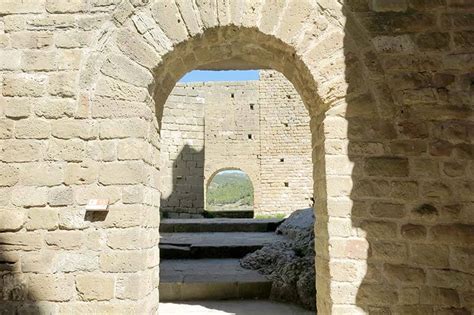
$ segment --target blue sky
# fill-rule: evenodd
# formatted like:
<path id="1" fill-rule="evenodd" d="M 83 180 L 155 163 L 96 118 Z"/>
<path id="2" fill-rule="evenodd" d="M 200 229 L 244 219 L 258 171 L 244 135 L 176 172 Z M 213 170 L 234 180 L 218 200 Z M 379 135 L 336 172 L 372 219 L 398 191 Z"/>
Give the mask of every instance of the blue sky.
<path id="1" fill-rule="evenodd" d="M 258 70 L 223 70 L 219 71 L 197 70 L 189 72 L 180 79 L 179 82 L 195 82 L 218 81 L 237 81 L 258 80 L 259 76 Z"/>

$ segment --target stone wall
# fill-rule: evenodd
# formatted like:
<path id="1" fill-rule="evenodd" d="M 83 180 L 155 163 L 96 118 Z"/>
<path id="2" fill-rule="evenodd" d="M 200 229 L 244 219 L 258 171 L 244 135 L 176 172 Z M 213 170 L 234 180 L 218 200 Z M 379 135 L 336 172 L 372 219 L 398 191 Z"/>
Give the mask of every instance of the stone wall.
<path id="1" fill-rule="evenodd" d="M 274 71 L 262 71 L 259 87 L 260 131 L 261 144 L 260 153 L 260 184 L 262 212 L 278 212 L 287 214 L 297 209 L 304 209 L 312 206 L 313 187 L 311 152 L 311 142 L 308 113 L 298 93 L 293 86 L 281 73 Z"/>
<path id="2" fill-rule="evenodd" d="M 169 213 L 201 214 L 204 209 L 204 166 L 205 157 L 204 120 L 205 111 L 203 91 L 198 84 L 178 84 L 173 90 L 164 106 L 161 133 L 161 163 L 160 167 L 161 197 L 160 210 L 168 215 Z"/>
<path id="3" fill-rule="evenodd" d="M 261 202 L 260 165 L 260 148 L 259 101 L 259 81 L 245 81 L 241 82 L 208 83 L 206 90 L 206 111 L 205 124 L 206 143 L 204 184 L 206 189 L 214 177 L 219 171 L 229 169 L 240 169 L 248 175 L 254 188 L 254 213 L 260 213 L 262 206 Z M 249 108 L 253 103 L 253 109 Z"/>
<path id="4" fill-rule="evenodd" d="M 317 305 L 319 314 L 391 313 L 396 314 L 468 314 L 474 312 L 473 265 L 473 123 L 473 26 L 474 2 L 467 0 L 234 1 L 38 0 L 7 0 L 0 3 L 0 232 L 0 277 L 2 308 L 6 313 L 150 313 L 158 309 L 160 175 L 160 128 L 165 102 L 179 78 L 192 69 L 267 68 L 282 72 L 295 86 L 310 114 L 316 223 L 315 230 Z M 84 206 L 90 198 L 109 198 L 110 206 L 107 214 L 86 213 Z"/>
<path id="5" fill-rule="evenodd" d="M 170 216 L 186 217 L 200 214 L 204 208 L 205 190 L 219 170 L 238 169 L 244 171 L 251 179 L 254 190 L 254 210 L 256 214 L 290 213 L 295 210 L 307 207 L 311 204 L 312 187 L 311 143 L 308 113 L 300 97 L 290 82 L 279 72 L 268 70 L 260 70 L 260 81 L 189 83 L 178 83 L 171 93 L 164 106 L 161 134 L 162 138 L 161 153 L 162 163 L 161 170 L 162 190 L 161 211 Z"/>

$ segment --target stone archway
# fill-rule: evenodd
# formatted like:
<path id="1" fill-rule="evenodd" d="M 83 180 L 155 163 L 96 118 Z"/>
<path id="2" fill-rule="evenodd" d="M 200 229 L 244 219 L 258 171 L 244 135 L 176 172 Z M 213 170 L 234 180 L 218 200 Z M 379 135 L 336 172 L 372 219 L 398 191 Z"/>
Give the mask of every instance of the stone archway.
<path id="1" fill-rule="evenodd" d="M 248 172 L 242 167 L 219 167 L 218 169 L 213 171 L 209 176 L 204 178 L 204 194 L 205 204 L 207 208 L 207 196 L 210 184 L 212 183 L 216 175 L 222 172 L 229 171 L 238 171 L 246 175 L 251 183 L 252 189 L 252 199 L 253 201 L 251 210 L 255 212 L 255 208 L 258 203 L 258 186 L 256 192 L 256 180 L 255 175 Z"/>
<path id="2" fill-rule="evenodd" d="M 177 0 L 47 1 L 4 1 L 0 7 L 0 25 L 2 94 L 0 98 L 0 195 L 1 211 L 0 230 L 2 298 L 10 312 L 92 313 L 123 312 L 147 313 L 157 308 L 159 297 L 158 287 L 160 199 L 159 171 L 161 106 L 181 73 L 196 68 L 272 68 L 284 74 L 296 87 L 311 115 L 316 213 L 316 256 L 318 309 L 321 314 L 379 312 L 385 313 L 448 312 L 468 313 L 473 309 L 472 268 L 473 221 L 472 142 L 472 19 L 469 14 L 474 8 L 470 1 L 302 0 L 199 0 L 191 1 Z M 91 213 L 84 210 L 89 199 L 108 198 L 109 213 Z"/>
<path id="3" fill-rule="evenodd" d="M 159 154 L 159 135 L 163 104 L 177 81 L 183 74 L 194 69 L 228 69 L 271 68 L 283 73 L 298 91 L 311 117 L 311 128 L 313 140 L 313 157 L 316 206 L 316 215 L 319 219 L 316 229 L 318 309 L 330 310 L 332 306 L 329 270 L 330 256 L 328 252 L 329 241 L 327 203 L 327 189 L 331 189 L 327 180 L 325 157 L 325 134 L 336 132 L 323 125 L 325 111 L 344 100 L 346 84 L 343 67 L 333 69 L 335 64 L 344 64 L 343 41 L 344 37 L 338 21 L 324 18 L 315 3 L 294 1 L 287 8 L 278 3 L 263 7 L 248 8 L 223 5 L 217 11 L 213 5 L 190 9 L 186 4 L 163 3 L 159 2 L 139 8 L 129 17 L 122 19 L 122 14 L 127 15 L 127 7 L 118 7 L 116 25 L 103 36 L 89 59 L 89 68 L 83 74 L 84 89 L 82 95 L 94 118 L 103 119 L 101 129 L 102 139 L 125 138 L 135 138 L 146 148 L 144 157 L 133 166 L 123 162 L 113 163 L 102 172 L 126 172 L 111 184 L 127 184 L 131 177 L 145 169 L 141 179 L 150 198 L 142 203 L 143 209 L 140 231 L 155 240 L 158 235 L 158 212 L 159 188 L 154 161 Z M 140 301 L 148 308 L 154 308 L 158 300 L 157 283 L 156 278 Z M 147 270 L 157 274 L 158 262 L 153 259 L 144 265 L 127 262 L 130 270 L 142 272 Z M 159 255 L 153 248 L 156 244 L 149 243 L 149 248 L 142 248 L 137 252 L 143 256 Z M 104 252 L 119 263 L 129 257 L 127 253 Z M 325 76 L 324 69 L 333 73 L 335 79 Z M 120 215 L 118 211 L 109 216 Z M 341 190 L 340 195 L 349 193 Z"/>

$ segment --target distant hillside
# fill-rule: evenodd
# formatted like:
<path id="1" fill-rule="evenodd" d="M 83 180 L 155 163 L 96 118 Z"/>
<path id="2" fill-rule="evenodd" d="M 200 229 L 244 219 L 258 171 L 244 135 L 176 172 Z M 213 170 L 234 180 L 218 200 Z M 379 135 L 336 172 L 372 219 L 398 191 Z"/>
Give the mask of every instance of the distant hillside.
<path id="1" fill-rule="evenodd" d="M 207 193 L 207 210 L 224 210 L 253 209 L 253 187 L 249 177 L 244 172 L 238 171 L 223 171 L 215 176 L 208 188 Z"/>

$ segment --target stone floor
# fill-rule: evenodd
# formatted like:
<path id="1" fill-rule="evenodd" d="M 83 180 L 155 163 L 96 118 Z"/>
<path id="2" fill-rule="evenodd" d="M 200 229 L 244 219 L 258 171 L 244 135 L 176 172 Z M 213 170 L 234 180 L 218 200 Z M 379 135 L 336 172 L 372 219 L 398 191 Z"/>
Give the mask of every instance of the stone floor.
<path id="1" fill-rule="evenodd" d="M 187 314 L 198 315 L 225 315 L 229 314 L 242 315 L 306 315 L 315 314 L 311 311 L 305 310 L 297 306 L 289 304 L 285 304 L 266 300 L 232 300 L 228 301 L 198 301 L 169 303 L 160 303 L 159 308 L 159 315 L 183 315 Z"/>

